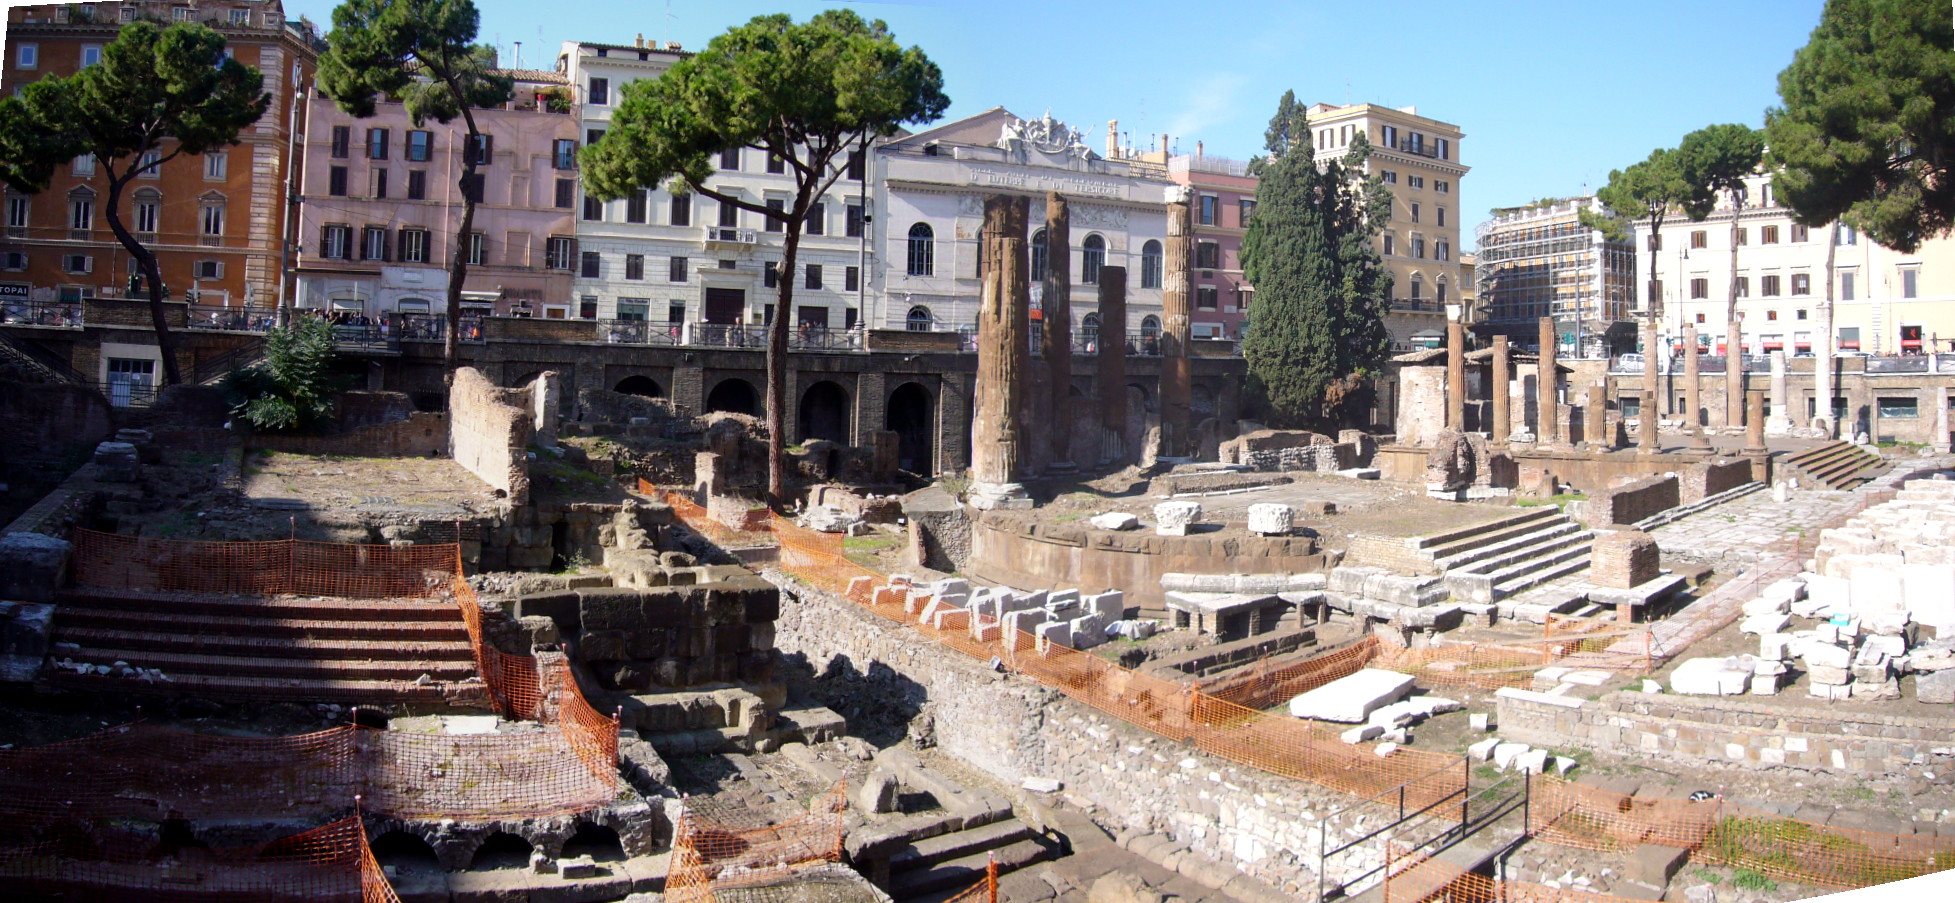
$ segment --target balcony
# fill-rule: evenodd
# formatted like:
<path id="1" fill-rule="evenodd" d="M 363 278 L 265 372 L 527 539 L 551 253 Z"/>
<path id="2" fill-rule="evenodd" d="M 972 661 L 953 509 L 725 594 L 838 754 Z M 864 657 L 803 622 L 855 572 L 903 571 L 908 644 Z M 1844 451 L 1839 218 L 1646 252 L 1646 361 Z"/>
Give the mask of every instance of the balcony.
<path id="1" fill-rule="evenodd" d="M 1408 139 L 1402 139 L 1396 149 L 1402 152 L 1434 159 L 1439 159 L 1439 147 L 1435 144 L 1415 143 Z"/>
<path id="2" fill-rule="evenodd" d="M 708 246 L 718 246 L 751 247 L 758 243 L 758 234 L 756 230 L 717 226 L 704 227 L 704 240 Z"/>
<path id="3" fill-rule="evenodd" d="M 1425 299 L 1392 299 L 1390 306 L 1391 312 L 1400 313 L 1407 313 L 1411 312 L 1444 314 L 1446 305 L 1435 300 Z"/>

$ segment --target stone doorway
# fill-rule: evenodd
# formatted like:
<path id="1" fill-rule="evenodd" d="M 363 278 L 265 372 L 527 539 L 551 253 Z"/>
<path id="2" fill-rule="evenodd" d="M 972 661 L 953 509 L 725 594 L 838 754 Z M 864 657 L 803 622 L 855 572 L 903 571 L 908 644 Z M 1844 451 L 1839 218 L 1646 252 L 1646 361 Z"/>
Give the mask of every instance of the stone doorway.
<path id="1" fill-rule="evenodd" d="M 931 476 L 934 472 L 933 447 L 932 443 L 935 430 L 931 393 L 917 382 L 905 382 L 891 394 L 886 410 L 885 428 L 898 434 L 898 466 L 903 470 L 923 476 Z"/>

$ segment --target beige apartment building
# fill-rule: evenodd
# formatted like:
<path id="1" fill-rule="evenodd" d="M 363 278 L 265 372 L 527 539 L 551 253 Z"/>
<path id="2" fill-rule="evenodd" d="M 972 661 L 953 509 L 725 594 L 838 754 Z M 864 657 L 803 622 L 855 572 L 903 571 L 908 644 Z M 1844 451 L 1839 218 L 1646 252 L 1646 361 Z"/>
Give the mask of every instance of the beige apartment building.
<path id="1" fill-rule="evenodd" d="M 1336 106 L 1320 103 L 1308 108 L 1318 158 L 1341 159 L 1357 135 L 1366 135 L 1373 148 L 1365 170 L 1382 178 L 1394 195 L 1393 211 L 1379 238 L 1379 249 L 1393 277 L 1393 307 L 1385 320 L 1398 349 L 1435 346 L 1443 340 L 1448 305 L 1460 306 L 1464 286 L 1458 261 L 1460 212 L 1458 203 L 1460 183 L 1469 168 L 1460 163 L 1462 131 L 1455 125 L 1418 115 L 1416 107 L 1392 108 L 1371 104 Z"/>

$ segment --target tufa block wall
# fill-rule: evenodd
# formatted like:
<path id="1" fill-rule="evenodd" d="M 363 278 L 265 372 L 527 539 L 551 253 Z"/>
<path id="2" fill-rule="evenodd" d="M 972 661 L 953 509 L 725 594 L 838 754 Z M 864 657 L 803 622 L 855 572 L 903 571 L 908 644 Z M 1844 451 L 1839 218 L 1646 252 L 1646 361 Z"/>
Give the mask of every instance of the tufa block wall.
<path id="1" fill-rule="evenodd" d="M 533 431 L 530 397 L 528 389 L 505 390 L 495 386 L 473 367 L 457 368 L 449 394 L 448 456 L 490 485 L 513 504 L 522 505 L 528 502 L 529 485 L 527 454 Z"/>

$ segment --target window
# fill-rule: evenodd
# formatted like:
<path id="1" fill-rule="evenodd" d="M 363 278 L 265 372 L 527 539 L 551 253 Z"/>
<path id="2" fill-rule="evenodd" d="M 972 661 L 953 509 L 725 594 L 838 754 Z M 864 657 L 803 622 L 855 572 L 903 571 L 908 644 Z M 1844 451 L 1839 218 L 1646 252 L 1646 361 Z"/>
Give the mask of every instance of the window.
<path id="1" fill-rule="evenodd" d="M 1696 324 L 1702 324 L 1706 323 L 1706 315 L 1703 313 L 1698 313 L 1694 315 Z"/>
<path id="2" fill-rule="evenodd" d="M 1791 295 L 1800 296 L 1810 295 L 1810 274 L 1802 273 L 1796 273 L 1791 276 Z"/>
<path id="3" fill-rule="evenodd" d="M 907 257 L 907 274 L 911 276 L 934 276 L 934 234 L 932 228 L 926 223 L 919 222 L 913 225 L 908 232 Z"/>
<path id="4" fill-rule="evenodd" d="M 389 140 L 389 130 L 385 128 L 368 128 L 366 138 L 366 155 L 369 160 L 388 160 Z"/>
<path id="5" fill-rule="evenodd" d="M 817 264 L 809 264 L 806 268 L 804 284 L 805 289 L 819 289 L 823 288 L 822 271 L 822 266 Z"/>
<path id="6" fill-rule="evenodd" d="M 863 152 L 859 149 L 850 152 L 846 167 L 846 179 L 853 181 L 864 181 L 866 173 L 866 158 Z"/>
<path id="7" fill-rule="evenodd" d="M 739 221 L 739 208 L 731 203 L 723 202 L 718 205 L 718 225 L 723 228 L 737 228 Z"/>
<path id="8" fill-rule="evenodd" d="M 478 232 L 472 232 L 467 235 L 465 244 L 467 264 L 477 266 L 486 265 L 486 242 L 484 233 Z"/>
<path id="9" fill-rule="evenodd" d="M 71 254 L 62 256 L 64 272 L 76 274 L 84 274 L 92 272 L 92 255 Z"/>
<path id="10" fill-rule="evenodd" d="M 778 233 L 784 231 L 784 221 L 781 217 L 785 217 L 785 200 L 780 198 L 770 198 L 765 201 L 766 210 L 781 216 L 770 215 L 764 219 L 763 225 L 764 231 Z"/>
<path id="11" fill-rule="evenodd" d="M 1740 227 L 1735 230 L 1736 242 L 1737 246 L 1747 246 L 1749 243 L 1749 229 L 1746 227 Z"/>
<path id="12" fill-rule="evenodd" d="M 784 159 L 777 154 L 769 153 L 767 156 L 766 171 L 771 174 L 783 174 L 785 170 L 785 164 Z"/>
<path id="13" fill-rule="evenodd" d="M 329 180 L 327 193 L 331 196 L 342 197 L 347 195 L 348 169 L 342 166 L 334 166 L 329 168 Z"/>
<path id="14" fill-rule="evenodd" d="M 1204 286 L 1196 288 L 1196 305 L 1198 309 L 1207 310 L 1216 310 L 1218 306 L 1218 289 L 1211 286 Z"/>
<path id="15" fill-rule="evenodd" d="M 813 236 L 825 235 L 825 203 L 812 203 L 804 225 L 805 234 Z"/>
<path id="16" fill-rule="evenodd" d="M 137 193 L 134 200 L 134 230 L 138 233 L 153 234 L 158 231 L 161 195 L 153 190 L 148 190 Z M 10 208 L 9 225 L 13 225 Z"/>
<path id="17" fill-rule="evenodd" d="M 1911 267 L 1902 269 L 1900 273 L 1902 281 L 1902 299 L 1913 299 L 1918 297 L 1918 280 L 1919 270 Z"/>
<path id="18" fill-rule="evenodd" d="M 491 165 L 493 157 L 493 135 L 481 134 L 475 134 L 468 143 L 467 162 L 480 166 Z"/>
<path id="19" fill-rule="evenodd" d="M 1781 295 L 1781 277 L 1775 274 L 1763 276 L 1761 296 L 1766 297 L 1776 297 Z"/>
<path id="20" fill-rule="evenodd" d="M 411 162 L 425 162 L 431 160 L 432 140 L 432 132 L 424 130 L 411 130 L 406 133 L 405 159 Z M 336 127 L 336 139 L 340 128 Z"/>
<path id="21" fill-rule="evenodd" d="M 86 179 L 93 178 L 96 171 L 96 158 L 91 154 L 85 154 L 75 158 L 72 162 L 72 172 L 75 177 Z"/>
<path id="22" fill-rule="evenodd" d="M 1382 237 L 1383 241 L 1383 249 L 1382 253 L 1387 256 L 1395 256 L 1396 252 L 1395 247 L 1395 236 L 1389 233 L 1385 233 Z"/>
<path id="23" fill-rule="evenodd" d="M 99 64 L 101 60 L 102 45 L 89 44 L 82 47 L 81 57 L 83 67 L 89 67 Z"/>
<path id="24" fill-rule="evenodd" d="M 426 170 L 410 170 L 407 174 L 407 198 L 411 200 L 424 200 L 426 196 Z"/>
<path id="25" fill-rule="evenodd" d="M 1774 309 L 1772 310 L 1768 310 L 1766 319 L 1769 321 L 1778 321 L 1778 311 Z"/>
<path id="26" fill-rule="evenodd" d="M 1707 248 L 1707 230 L 1695 230 L 1691 233 L 1690 242 L 1690 249 L 1702 249 Z"/>
<path id="27" fill-rule="evenodd" d="M 554 168 L 560 170 L 572 170 L 577 168 L 577 142 L 573 139 L 556 139 L 553 144 L 553 158 Z"/>
<path id="28" fill-rule="evenodd" d="M 30 70 L 38 68 L 38 43 L 21 42 L 16 45 L 16 54 L 15 65 L 17 69 Z"/>
<path id="29" fill-rule="evenodd" d="M 1410 299 L 1414 301 L 1418 301 L 1423 299 L 1423 288 L 1424 284 L 1421 278 L 1415 276 L 1410 283 Z"/>
<path id="30" fill-rule="evenodd" d="M 765 288 L 776 288 L 778 284 L 779 275 L 776 261 L 766 261 L 763 265 L 763 282 Z"/>
<path id="31" fill-rule="evenodd" d="M 328 224 L 321 227 L 320 257 L 327 259 L 345 260 L 350 258 L 351 250 L 350 246 L 352 231 L 350 225 L 340 224 Z"/>
<path id="32" fill-rule="evenodd" d="M 1448 285 L 1443 279 L 1436 284 L 1435 304 L 1442 305 L 1447 304 L 1448 298 Z"/>
<path id="33" fill-rule="evenodd" d="M 1809 240 L 1809 228 L 1803 224 L 1793 223 L 1790 227 L 1790 241 L 1796 243 L 1805 242 Z"/>
<path id="34" fill-rule="evenodd" d="M 1238 226 L 1246 228 L 1250 221 L 1255 209 L 1256 201 L 1249 199 L 1241 199 L 1239 202 L 1239 219 Z"/>
<path id="35" fill-rule="evenodd" d="M 1045 229 L 1040 229 L 1033 234 L 1030 243 L 1030 280 L 1035 283 L 1041 282 L 1047 278 L 1049 267 L 1049 249 L 1048 234 Z"/>
<path id="36" fill-rule="evenodd" d="M 1423 189 L 1424 185 L 1424 177 L 1415 175 L 1408 175 L 1407 182 L 1408 187 L 1414 189 Z"/>
<path id="37" fill-rule="evenodd" d="M 605 133 L 605 130 L 601 129 L 586 129 L 585 145 L 597 145 Z"/>
<path id="38" fill-rule="evenodd" d="M 1421 213 L 1420 204 L 1416 203 L 1412 203 L 1408 205 L 1409 207 L 1410 222 L 1417 223 L 1421 222 Z"/>
<path id="39" fill-rule="evenodd" d="M 27 269 L 28 259 L 26 254 L 16 251 L 0 252 L 0 270 L 18 271 Z"/>
<path id="40" fill-rule="evenodd" d="M 1198 222 L 1202 225 L 1216 225 L 1219 199 L 1213 196 L 1204 195 L 1199 198 Z"/>
<path id="41" fill-rule="evenodd" d="M 595 279 L 600 278 L 601 268 L 601 253 L 593 251 L 583 251 L 581 255 L 580 277 L 586 279 Z"/>
<path id="42" fill-rule="evenodd" d="M 644 279 L 644 254 L 627 254 L 625 258 L 625 270 L 624 279 L 638 281 Z"/>
<path id="43" fill-rule="evenodd" d="M 1214 242 L 1197 242 L 1195 250 L 1195 267 L 1201 269 L 1214 269 L 1219 268 L 1219 245 Z"/>
<path id="44" fill-rule="evenodd" d="M 205 204 L 200 208 L 201 234 L 205 236 L 218 237 L 224 235 L 225 207 L 221 204 Z"/>
<path id="45" fill-rule="evenodd" d="M 555 206 L 559 209 L 573 209 L 576 205 L 576 189 L 577 183 L 575 179 L 559 178 L 555 180 Z"/>
<path id="46" fill-rule="evenodd" d="M 1384 170 L 1381 173 L 1382 181 L 1387 184 L 1396 184 L 1398 180 L 1396 171 Z"/>
<path id="47" fill-rule="evenodd" d="M 1878 416 L 1885 419 L 1916 419 L 1918 415 L 1918 400 L 1913 397 L 1877 397 Z"/>
<path id="48" fill-rule="evenodd" d="M 1434 260 L 1447 261 L 1451 259 L 1450 243 L 1446 240 L 1435 240 L 1434 253 Z"/>
<path id="49" fill-rule="evenodd" d="M 1450 193 L 1450 182 L 1441 180 L 1439 181 L 1435 181 L 1435 190 L 1440 193 Z"/>
<path id="50" fill-rule="evenodd" d="M 1162 244 L 1158 241 L 1150 240 L 1143 245 L 1141 258 L 1141 288 L 1162 288 L 1164 257 Z"/>
<path id="51" fill-rule="evenodd" d="M 1398 148 L 1398 129 L 1394 126 L 1385 125 L 1380 127 L 1379 138 L 1382 145 L 1388 148 Z"/>
<path id="52" fill-rule="evenodd" d="M 688 258 L 680 256 L 670 257 L 668 275 L 668 282 L 681 283 L 687 282 Z"/>
<path id="53" fill-rule="evenodd" d="M 627 204 L 625 219 L 626 223 L 646 223 L 648 213 L 649 189 L 637 189 L 625 199 Z M 673 225 L 685 225 L 679 219 L 677 207 L 678 199 L 675 195 L 674 201 L 673 220 Z"/>
<path id="54" fill-rule="evenodd" d="M 1411 239 L 1412 250 L 1414 258 L 1424 259 L 1426 256 L 1426 241 L 1424 237 L 1415 235 Z"/>
<path id="55" fill-rule="evenodd" d="M 670 224 L 674 226 L 690 226 L 691 212 L 691 198 L 689 194 L 679 194 L 672 197 L 670 205 Z"/>
<path id="56" fill-rule="evenodd" d="M 1841 223 L 1838 228 L 1838 244 L 1844 246 L 1849 246 L 1857 244 L 1857 231 L 1852 227 Z"/>
<path id="57" fill-rule="evenodd" d="M 91 230 L 93 226 L 93 194 L 88 194 L 71 196 L 70 203 L 70 228 L 79 231 Z"/>
<path id="58" fill-rule="evenodd" d="M 406 263 L 427 263 L 429 258 L 429 232 L 423 229 L 413 228 L 400 229 L 398 240 L 399 261 Z"/>
<path id="59" fill-rule="evenodd" d="M 1735 281 L 1735 289 L 1737 297 L 1742 298 L 1746 298 L 1750 296 L 1750 281 L 1749 277 L 1738 277 Z M 1767 285 L 1770 286 L 1770 280 L 1776 277 L 1767 277 Z"/>
<path id="60" fill-rule="evenodd" d="M 1081 277 L 1083 283 L 1097 285 L 1099 281 L 1101 268 L 1104 266 L 1106 257 L 1106 244 L 1104 238 L 1095 232 L 1087 236 L 1082 244 L 1082 256 Z"/>
<path id="61" fill-rule="evenodd" d="M 865 220 L 864 221 L 863 208 L 859 205 L 848 205 L 845 209 L 846 213 L 845 220 L 845 236 L 850 237 L 863 237 Z"/>
<path id="62" fill-rule="evenodd" d="M 734 147 L 723 150 L 720 154 L 719 169 L 729 171 L 738 171 L 740 167 L 740 148 Z"/>
<path id="63" fill-rule="evenodd" d="M 1447 210 L 1443 206 L 1435 209 L 1436 221 L 1436 225 L 1442 227 L 1447 226 Z"/>
<path id="64" fill-rule="evenodd" d="M 1808 319 L 1808 309 L 1796 309 L 1796 319 L 1802 321 Z"/>
<path id="65" fill-rule="evenodd" d="M 1845 271 L 1840 274 L 1840 292 L 1841 300 L 1851 301 L 1855 299 L 1855 273 L 1851 271 Z"/>
<path id="66" fill-rule="evenodd" d="M 1690 285 L 1690 298 L 1698 300 L 1708 299 L 1708 286 L 1709 282 L 1708 278 L 1700 278 L 1691 278 Z"/>
<path id="67" fill-rule="evenodd" d="M 927 307 L 915 306 L 908 311 L 905 323 L 908 331 L 928 331 L 932 330 L 933 318 L 932 313 Z"/>
<path id="68" fill-rule="evenodd" d="M 1765 225 L 1760 227 L 1760 244 L 1774 244 L 1779 243 L 1779 228 L 1775 225 Z"/>
<path id="69" fill-rule="evenodd" d="M 591 77 L 589 81 L 587 93 L 587 102 L 593 105 L 608 105 L 608 78 Z"/>
<path id="70" fill-rule="evenodd" d="M 852 292 L 859 290 L 859 268 L 855 266 L 847 266 L 845 269 L 844 290 Z"/>
<path id="71" fill-rule="evenodd" d="M 234 8 L 229 11 L 229 20 L 231 25 L 238 26 L 248 26 L 250 18 L 250 9 Z"/>
<path id="72" fill-rule="evenodd" d="M 546 241 L 546 268 L 554 270 L 569 270 L 575 253 L 575 242 L 572 237 L 564 236 L 551 236 Z"/>
<path id="73" fill-rule="evenodd" d="M 346 126 L 333 126 L 331 132 L 330 156 L 337 159 L 347 158 L 350 154 L 350 128 Z"/>
<path id="74" fill-rule="evenodd" d="M 384 261 L 388 260 L 388 232 L 385 227 L 373 226 L 363 227 L 362 235 L 361 256 L 363 260 L 375 260 Z"/>
<path id="75" fill-rule="evenodd" d="M 370 197 L 377 199 L 384 199 L 388 197 L 388 191 L 389 171 L 385 169 L 373 169 L 370 173 Z"/>

